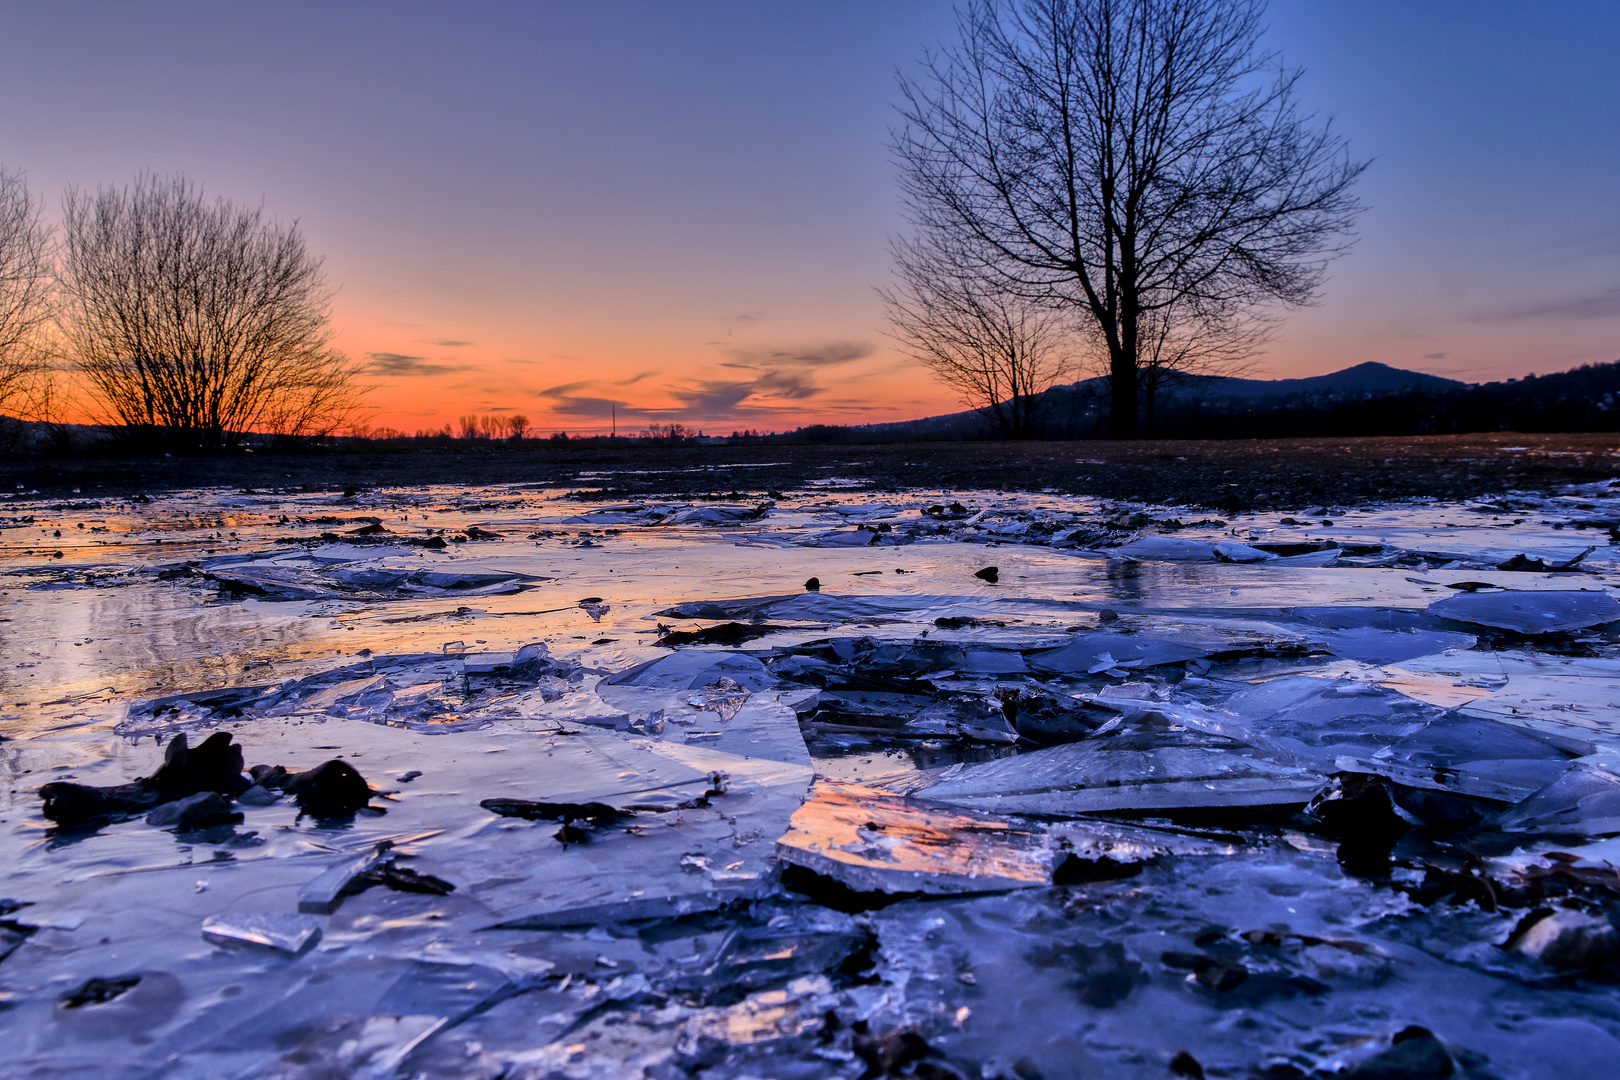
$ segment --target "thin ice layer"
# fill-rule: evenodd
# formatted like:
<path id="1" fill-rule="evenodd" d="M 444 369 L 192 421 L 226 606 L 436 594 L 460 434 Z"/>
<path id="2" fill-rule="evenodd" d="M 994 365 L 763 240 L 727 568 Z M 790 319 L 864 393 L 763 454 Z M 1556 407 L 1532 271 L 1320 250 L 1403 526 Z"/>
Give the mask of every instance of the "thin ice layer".
<path id="1" fill-rule="evenodd" d="M 1115 748 L 1106 736 L 1093 740 L 1055 746 L 1010 758 L 964 766 L 953 774 L 914 791 L 917 798 L 992 812 L 1061 815 L 1113 811 L 1235 806 L 1305 804 L 1324 781 L 1319 773 L 1277 764 L 1249 748 L 1237 746 L 1142 746 L 1134 741 Z"/>
<path id="2" fill-rule="evenodd" d="M 1527 635 L 1536 635 L 1582 629 L 1620 620 L 1620 601 L 1605 593 L 1586 591 L 1503 591 L 1464 593 L 1435 602 L 1427 608 L 1430 613 L 1458 621 L 1477 624 Z"/>

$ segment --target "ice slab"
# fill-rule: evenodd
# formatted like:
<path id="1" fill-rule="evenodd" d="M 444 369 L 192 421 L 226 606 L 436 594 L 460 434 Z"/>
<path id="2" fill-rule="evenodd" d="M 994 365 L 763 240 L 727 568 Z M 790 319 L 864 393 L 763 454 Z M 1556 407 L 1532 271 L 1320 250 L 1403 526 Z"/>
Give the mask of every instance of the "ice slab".
<path id="1" fill-rule="evenodd" d="M 1556 836 L 1603 836 L 1620 834 L 1620 777 L 1602 765 L 1576 763 L 1545 787 L 1504 811 L 1495 819 L 1494 826 L 1506 832 L 1541 834 Z"/>
<path id="2" fill-rule="evenodd" d="M 1142 537 L 1106 552 L 1111 557 L 1140 561 L 1202 562 L 1222 561 L 1239 563 L 1260 562 L 1276 559 L 1276 555 L 1239 543 L 1212 543 L 1187 539 L 1164 537 Z"/>
<path id="3" fill-rule="evenodd" d="M 319 920 L 308 915 L 294 914 L 226 914 L 208 918 L 202 925 L 202 936 L 219 944 L 257 946 L 296 956 L 313 946 L 319 939 L 322 931 Z"/>
<path id="4" fill-rule="evenodd" d="M 1411 629 L 1394 630 L 1371 627 L 1355 627 L 1323 635 L 1318 640 L 1323 648 L 1337 656 L 1373 664 L 1391 664 L 1441 652 L 1473 648 L 1478 639 L 1470 635 L 1440 631 Z"/>
<path id="5" fill-rule="evenodd" d="M 697 690 L 722 677 L 729 678 L 739 685 L 755 691 L 769 689 L 781 683 L 758 659 L 746 654 L 697 649 L 684 649 L 612 675 L 603 680 L 603 686 L 632 686 L 661 689 Z"/>
<path id="6" fill-rule="evenodd" d="M 610 725 L 655 739 L 698 745 L 743 757 L 757 757 L 808 767 L 811 763 L 793 706 L 783 702 L 781 692 L 761 691 L 741 695 L 714 687 L 729 676 L 718 676 L 710 683 L 699 683 L 695 690 L 601 683 L 591 695 L 602 703 L 600 709 L 584 703 L 574 713 L 573 719 L 588 723 L 603 723 L 602 716 Z"/>
<path id="7" fill-rule="evenodd" d="M 1356 771 L 1378 773 L 1410 785 L 1446 790 L 1504 801 L 1516 801 L 1561 774 L 1579 749 L 1555 738 L 1492 721 L 1461 717 L 1386 688 L 1350 681 L 1291 674 L 1236 693 L 1223 704 L 1222 712 L 1239 718 L 1224 730 L 1266 748 L 1320 771 Z"/>
<path id="8" fill-rule="evenodd" d="M 529 574 L 454 567 L 441 569 L 384 565 L 381 560 L 394 553 L 372 549 L 329 551 L 320 548 L 310 554 L 288 554 L 245 562 L 215 563 L 201 572 L 227 592 L 283 600 L 423 598 L 433 596 L 492 596 L 516 592 L 541 579 Z"/>
<path id="9" fill-rule="evenodd" d="M 993 891 L 1049 884 L 1053 855 L 1037 830 L 996 817 L 959 810 L 946 810 L 859 785 L 817 781 L 804 803 L 793 813 L 788 829 L 777 842 L 777 855 L 782 860 L 831 877 L 859 892 L 944 894 Z"/>
<path id="10" fill-rule="evenodd" d="M 1140 741 L 1122 737 L 1117 749 L 1106 736 L 1082 742 L 1059 745 L 999 760 L 962 766 L 938 780 L 912 792 L 918 798 L 991 812 L 1062 815 L 1112 811 L 1260 805 L 1304 805 L 1323 784 L 1320 773 L 1278 764 L 1245 747 L 1177 746 L 1143 746 Z"/>
<path id="11" fill-rule="evenodd" d="M 1123 667 L 1146 668 L 1205 656 L 1219 648 L 1167 636 L 1147 634 L 1133 635 L 1094 633 L 1077 637 L 1060 648 L 1032 653 L 1028 658 L 1029 665 L 1039 671 L 1058 673 L 1090 673 Z"/>
<path id="12" fill-rule="evenodd" d="M 1582 629 L 1620 620 L 1620 603 L 1607 593 L 1583 591 L 1515 591 L 1466 593 L 1446 598 L 1428 606 L 1429 612 L 1449 619 L 1507 630 L 1526 635 L 1535 635 Z"/>

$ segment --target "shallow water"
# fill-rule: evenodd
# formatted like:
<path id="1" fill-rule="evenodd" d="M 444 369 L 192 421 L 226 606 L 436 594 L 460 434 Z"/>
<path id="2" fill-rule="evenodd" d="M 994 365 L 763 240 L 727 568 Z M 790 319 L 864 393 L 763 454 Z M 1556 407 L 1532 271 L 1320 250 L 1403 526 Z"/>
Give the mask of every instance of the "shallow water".
<path id="1" fill-rule="evenodd" d="M 1620 640 L 1615 535 L 1620 487 L 1514 494 L 1485 506 L 1426 503 L 1237 515 L 1002 492 L 879 492 L 835 479 L 768 503 L 594 502 L 528 486 L 375 490 L 354 496 L 197 490 L 145 503 L 0 501 L 0 760 L 7 909 L 0 924 L 0 1057 L 25 1076 L 904 1076 L 927 1067 L 968 1076 L 1161 1075 L 1180 1051 L 1211 1075 L 1335 1073 L 1405 1046 L 1441 1054 L 1467 1076 L 1596 1075 L 1620 1055 L 1615 853 L 1620 820 Z M 39 788 L 50 781 L 110 786 L 153 774 L 170 739 L 229 732 L 246 761 L 301 770 L 341 756 L 379 792 L 369 810 L 334 819 L 305 816 L 288 796 L 233 807 L 243 820 L 176 832 L 130 816 L 68 828 L 42 817 Z M 299 913 L 301 889 L 387 840 L 397 865 L 454 885 L 444 896 L 373 884 L 323 914 Z M 1523 943 L 1547 909 L 1585 920 L 1579 962 Z M 298 956 L 238 940 L 269 915 L 321 932 Z M 613 807 L 610 821 L 494 813 L 484 800 Z M 658 642 L 671 631 L 721 634 L 674 648 Z M 1363 833 L 1399 833 L 1368 857 Z M 1416 1024 L 1440 1049 L 1395 1035 Z"/>

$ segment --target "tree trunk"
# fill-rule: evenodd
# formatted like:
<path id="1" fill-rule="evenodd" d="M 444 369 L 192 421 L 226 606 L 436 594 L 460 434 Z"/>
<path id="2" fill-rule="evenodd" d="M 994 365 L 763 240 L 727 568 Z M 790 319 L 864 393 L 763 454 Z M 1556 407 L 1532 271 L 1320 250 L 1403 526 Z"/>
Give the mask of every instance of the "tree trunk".
<path id="1" fill-rule="evenodd" d="M 1132 440 L 1138 436 L 1138 371 L 1134 356 L 1121 351 L 1111 354 L 1109 379 L 1110 387 L 1110 406 L 1107 433 L 1110 440 Z"/>

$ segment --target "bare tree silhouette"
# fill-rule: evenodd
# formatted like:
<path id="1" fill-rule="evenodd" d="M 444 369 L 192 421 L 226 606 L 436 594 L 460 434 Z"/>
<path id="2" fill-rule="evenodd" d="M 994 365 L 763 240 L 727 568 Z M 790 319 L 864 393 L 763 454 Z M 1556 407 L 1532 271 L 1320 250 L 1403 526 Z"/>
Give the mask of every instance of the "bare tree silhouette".
<path id="1" fill-rule="evenodd" d="M 41 336 L 52 316 L 53 282 L 51 231 L 42 221 L 43 201 L 31 195 L 21 173 L 0 168 L 0 410 L 13 406 L 22 397 L 39 392 L 37 381 L 46 375 L 48 350 Z"/>
<path id="2" fill-rule="evenodd" d="M 1108 434 L 1119 439 L 1136 436 L 1141 375 L 1155 324 L 1174 330 L 1164 340 L 1193 341 L 1205 328 L 1219 337 L 1270 304 L 1306 304 L 1320 287 L 1326 260 L 1343 251 L 1359 205 L 1349 190 L 1362 170 L 1330 127 L 1298 113 L 1295 91 L 1299 76 L 1259 48 L 1263 0 L 969 0 L 958 12 L 959 44 L 927 57 L 920 79 L 901 79 L 904 124 L 893 143 L 909 215 L 920 233 L 941 235 L 976 259 L 989 279 L 1014 295 L 1067 308 L 1090 322 L 1107 356 L 1112 398 Z"/>
<path id="3" fill-rule="evenodd" d="M 64 302 L 62 327 L 72 361 L 102 410 L 132 436 L 188 450 L 215 451 L 234 446 L 255 431 L 270 434 L 283 444 L 329 433 L 348 422 L 360 398 L 359 368 L 330 346 L 329 291 L 320 259 L 310 254 L 297 227 L 266 222 L 260 209 L 240 209 L 221 199 L 206 203 L 199 188 L 184 178 L 144 174 L 130 187 L 88 193 L 71 188 L 64 198 L 64 244 L 60 279 Z"/>

